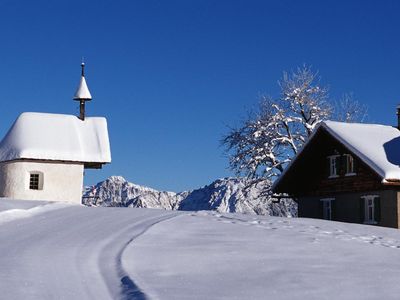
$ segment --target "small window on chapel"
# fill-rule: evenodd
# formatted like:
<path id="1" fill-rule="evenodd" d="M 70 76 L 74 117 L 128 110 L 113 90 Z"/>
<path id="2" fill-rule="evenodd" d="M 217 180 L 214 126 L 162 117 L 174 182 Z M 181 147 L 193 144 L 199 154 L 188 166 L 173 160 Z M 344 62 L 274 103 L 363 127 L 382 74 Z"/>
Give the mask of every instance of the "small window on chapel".
<path id="1" fill-rule="evenodd" d="M 34 190 L 41 190 L 42 188 L 42 177 L 40 173 L 30 173 L 29 189 Z"/>

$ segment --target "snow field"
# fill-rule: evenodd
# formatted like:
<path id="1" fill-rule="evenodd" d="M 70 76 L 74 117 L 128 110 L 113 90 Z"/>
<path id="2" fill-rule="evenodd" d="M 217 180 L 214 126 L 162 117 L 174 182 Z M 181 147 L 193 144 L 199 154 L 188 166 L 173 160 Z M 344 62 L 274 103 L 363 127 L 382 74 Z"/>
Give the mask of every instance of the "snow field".
<path id="1" fill-rule="evenodd" d="M 0 204 L 0 224 L 16 220 L 30 217 L 50 211 L 70 206 L 70 204 L 66 203 L 57 203 L 42 201 L 29 201 L 17 200 L 17 203 L 15 204 L 16 201 L 8 199 L 2 198 Z"/>
<path id="2" fill-rule="evenodd" d="M 220 214 L 213 212 L 199 212 L 178 217 L 154 226 L 144 235 L 128 246 L 122 257 L 124 267 L 142 288 L 151 299 L 376 299 L 398 299 L 400 272 L 400 234 L 398 230 L 368 226 L 308 219 L 291 219 L 233 214 Z"/>
<path id="3" fill-rule="evenodd" d="M 0 204 L 0 289 L 2 299 L 353 299 L 397 299 L 400 292 L 400 232 L 395 229 L 310 219 L 273 217 L 239 214 L 218 213 L 209 211 L 181 212 L 152 209 L 96 208 L 31 201 L 22 201 L 1 199 Z"/>
<path id="4" fill-rule="evenodd" d="M 122 208 L 90 208 L 74 205 L 69 206 L 22 218 L 0 224 L 0 290 L 2 299 L 131 299 L 131 294 L 140 295 L 140 291 L 134 292 L 134 282 L 121 266 L 120 259 L 121 253 L 126 245 L 136 236 L 143 233 L 148 227 L 177 213 L 158 210 L 142 209 L 131 210 Z"/>

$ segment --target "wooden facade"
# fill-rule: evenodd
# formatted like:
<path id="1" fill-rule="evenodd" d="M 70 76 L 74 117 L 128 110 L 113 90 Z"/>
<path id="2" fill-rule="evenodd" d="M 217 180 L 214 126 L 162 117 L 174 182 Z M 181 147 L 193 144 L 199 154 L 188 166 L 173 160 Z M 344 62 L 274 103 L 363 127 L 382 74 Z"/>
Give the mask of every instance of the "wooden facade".
<path id="1" fill-rule="evenodd" d="M 400 186 L 398 182 L 382 184 L 382 178 L 371 168 L 335 138 L 325 129 L 325 128 L 320 127 L 313 138 L 307 143 L 305 147 L 292 163 L 280 180 L 274 187 L 274 193 L 286 193 L 298 202 L 298 217 L 324 218 L 338 221 L 373 224 L 383 226 L 399 228 L 399 196 Z M 336 175 L 332 177 L 330 164 L 333 157 L 335 161 Z M 348 156 L 352 157 L 352 172 L 348 174 Z M 368 220 L 368 213 L 372 216 L 374 220 Z"/>

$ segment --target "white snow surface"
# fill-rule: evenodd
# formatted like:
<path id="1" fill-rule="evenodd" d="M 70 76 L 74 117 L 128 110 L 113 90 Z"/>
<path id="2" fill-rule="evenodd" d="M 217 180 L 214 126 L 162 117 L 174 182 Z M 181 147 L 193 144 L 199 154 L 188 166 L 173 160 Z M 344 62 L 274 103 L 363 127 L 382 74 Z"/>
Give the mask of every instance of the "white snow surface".
<path id="1" fill-rule="evenodd" d="M 73 162 L 84 162 L 107 163 L 111 162 L 111 156 L 107 125 L 106 119 L 102 117 L 88 117 L 83 121 L 72 115 L 54 114 L 45 113 L 25 112 L 20 115 L 14 123 L 0 144 L 0 161 L 8 161 L 18 159 L 30 159 L 72 161 Z"/>
<path id="2" fill-rule="evenodd" d="M 45 212 L 70 206 L 71 204 L 59 202 L 37 201 L 21 200 L 17 200 L 5 198 L 0 198 L 0 224 L 20 219 L 31 217 Z"/>
<path id="3" fill-rule="evenodd" d="M 207 211 L 191 212 L 166 211 L 153 209 L 89 207 L 70 205 L 49 210 L 45 208 L 56 204 L 41 203 L 37 208 L 25 201 L 0 199 L 0 254 L 0 282 L 1 298 L 8 299 L 226 299 L 397 299 L 400 292 L 400 230 L 365 225 L 351 224 L 320 220 L 220 213 Z M 26 217 L 2 222 L 4 208 L 30 211 L 36 208 L 37 212 Z"/>

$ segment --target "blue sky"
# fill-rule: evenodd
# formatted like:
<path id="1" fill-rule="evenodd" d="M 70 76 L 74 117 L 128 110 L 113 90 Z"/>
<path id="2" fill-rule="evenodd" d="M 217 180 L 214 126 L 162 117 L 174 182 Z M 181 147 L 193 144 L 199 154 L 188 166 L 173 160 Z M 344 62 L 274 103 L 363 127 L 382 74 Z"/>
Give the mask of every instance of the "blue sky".
<path id="1" fill-rule="evenodd" d="M 400 32 L 400 1 L 211 1 L 206 0 L 190 1 L 17 1 L 0 1 L 0 100 L 1 108 L 0 135 L 4 135 L 20 112 L 31 111 L 78 114 L 78 107 L 72 96 L 79 80 L 81 56 L 85 56 L 87 81 L 94 99 L 87 107 L 88 115 L 106 116 L 108 120 L 113 162 L 103 169 L 86 172 L 86 184 L 94 183 L 112 175 L 121 175 L 130 181 L 160 189 L 178 191 L 200 187 L 217 178 L 234 175 L 227 168 L 228 162 L 218 141 L 227 130 L 227 125 L 235 125 L 257 104 L 259 94 L 279 95 L 277 81 L 285 70 L 291 70 L 305 63 L 318 70 L 324 84 L 329 85 L 331 98 L 339 98 L 343 93 L 352 92 L 357 100 L 369 106 L 369 121 L 390 124 L 396 122 L 395 107 L 400 101 Z"/>

